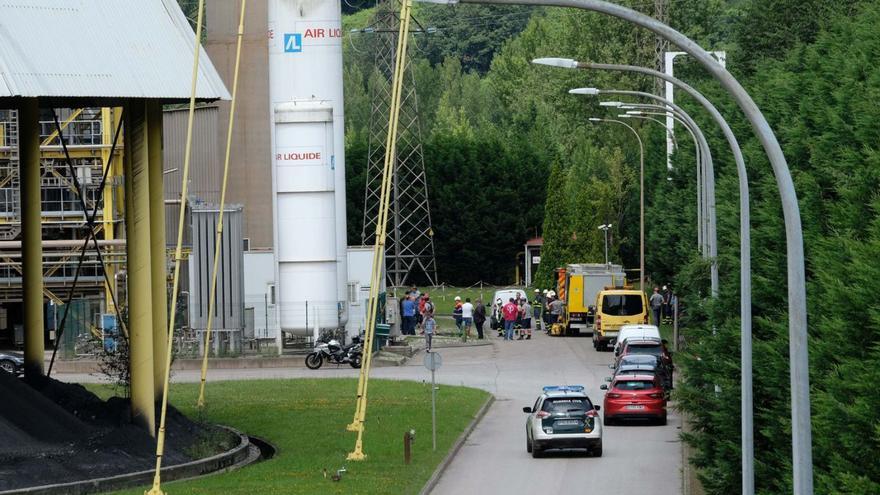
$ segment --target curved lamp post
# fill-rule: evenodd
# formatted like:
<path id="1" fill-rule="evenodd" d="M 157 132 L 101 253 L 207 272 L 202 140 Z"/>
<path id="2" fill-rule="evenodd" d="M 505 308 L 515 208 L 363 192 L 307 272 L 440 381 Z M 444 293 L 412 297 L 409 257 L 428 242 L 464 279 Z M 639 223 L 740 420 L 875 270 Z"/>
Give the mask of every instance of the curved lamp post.
<path id="1" fill-rule="evenodd" d="M 791 395 L 793 492 L 797 495 L 812 495 L 813 482 L 808 343 L 803 235 L 800 211 L 790 169 L 777 139 L 766 119 L 752 98 L 739 82 L 705 50 L 691 39 L 656 19 L 623 6 L 600 0 L 461 0 L 466 3 L 553 6 L 573 8 L 601 13 L 623 20 L 648 30 L 675 45 L 698 61 L 721 85 L 736 102 L 750 123 L 771 164 L 780 194 L 785 225 L 787 262 L 790 372 Z M 459 0 L 420 0 L 434 3 L 457 4 Z"/>
<path id="2" fill-rule="evenodd" d="M 607 94 L 647 98 L 662 103 L 670 108 L 687 122 L 695 132 L 700 141 L 703 148 L 703 156 L 706 166 L 706 191 L 708 199 L 707 205 L 708 209 L 708 239 L 707 244 L 709 249 L 711 288 L 712 296 L 717 298 L 719 289 L 717 255 L 717 244 L 715 210 L 714 170 L 708 143 L 696 122 L 680 107 L 668 99 L 649 93 L 637 91 L 609 90 L 590 88 L 570 89 L 568 93 L 594 96 Z"/>
<path id="3" fill-rule="evenodd" d="M 628 124 L 620 120 L 591 117 L 588 121 L 595 122 L 615 123 L 625 127 L 633 133 L 639 145 L 640 153 L 640 290 L 645 291 L 645 220 L 644 199 L 644 147 L 642 139 L 636 130 Z"/>
<path id="4" fill-rule="evenodd" d="M 708 219 L 710 218 L 708 190 L 707 183 L 710 179 L 707 175 L 707 170 L 714 169 L 714 161 L 711 168 L 704 157 L 698 164 L 698 176 L 697 191 L 702 209 L 698 214 L 701 229 L 697 235 L 703 239 L 703 256 L 708 258 L 710 249 L 708 242 L 710 238 Z M 688 127 L 682 115 L 671 109 L 660 105 L 612 102 L 617 104 L 618 108 L 628 111 L 625 113 L 637 115 L 643 113 L 637 110 L 651 110 L 680 122 Z M 696 142 L 698 150 L 708 148 L 708 141 L 700 128 L 688 128 Z M 712 179 L 714 184 L 714 173 Z"/>
<path id="5" fill-rule="evenodd" d="M 709 244 L 710 238 L 708 220 L 711 215 L 708 206 L 708 191 L 707 184 L 708 178 L 706 172 L 709 168 L 706 160 L 711 160 L 711 155 L 707 151 L 708 143 L 701 129 L 690 125 L 682 114 L 661 105 L 626 103 L 611 101 L 602 101 L 599 105 L 614 107 L 624 110 L 630 115 L 640 113 L 628 111 L 635 109 L 656 110 L 658 115 L 670 116 L 675 120 L 681 123 L 689 132 L 694 142 L 697 155 L 697 180 L 696 187 L 698 200 L 697 219 L 698 226 L 697 235 L 698 245 L 704 258 L 709 256 L 710 249 Z"/>
<path id="6" fill-rule="evenodd" d="M 633 118 L 642 120 L 651 121 L 663 126 L 666 132 L 673 143 L 673 147 L 676 151 L 679 147 L 674 131 L 668 128 L 666 128 L 666 124 L 660 120 L 656 118 L 650 116 L 646 113 L 640 116 L 636 115 L 622 114 L 617 115 L 617 118 L 626 119 Z"/>
<path id="7" fill-rule="evenodd" d="M 696 161 L 698 174 L 697 175 L 697 201 L 698 245 L 702 250 L 704 256 L 706 253 L 701 234 L 704 229 L 703 215 L 705 200 L 702 193 L 704 178 L 701 173 L 702 161 L 700 141 L 692 128 L 681 118 L 673 112 L 669 111 L 651 113 L 654 115 L 671 116 L 675 121 L 679 122 L 682 126 L 690 135 L 695 145 Z M 627 113 L 618 115 L 617 118 L 632 118 L 653 120 L 663 126 L 668 131 L 664 122 L 644 115 L 646 113 L 638 114 L 627 112 Z M 618 107 L 624 109 L 631 107 L 627 105 Z"/>

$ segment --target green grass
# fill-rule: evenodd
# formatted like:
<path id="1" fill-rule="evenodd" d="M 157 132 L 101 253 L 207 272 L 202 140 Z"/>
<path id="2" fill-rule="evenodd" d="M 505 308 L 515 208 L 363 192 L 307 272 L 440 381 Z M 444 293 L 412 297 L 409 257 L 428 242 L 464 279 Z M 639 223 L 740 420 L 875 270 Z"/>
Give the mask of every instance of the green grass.
<path id="1" fill-rule="evenodd" d="M 193 480 L 163 484 L 163 489 L 173 495 L 196 494 L 353 494 L 418 493 L 456 439 L 473 418 L 488 396 L 488 392 L 464 387 L 441 386 L 437 394 L 438 450 L 432 453 L 431 434 L 430 385 L 407 381 L 371 380 L 364 443 L 367 461 L 348 462 L 345 455 L 354 449 L 356 435 L 344 429 L 351 422 L 355 403 L 356 379 L 297 379 L 292 380 L 259 380 L 209 383 L 207 391 L 208 404 L 204 419 L 209 422 L 227 425 L 270 441 L 278 450 L 274 458 L 234 472 Z M 174 384 L 170 401 L 190 417 L 196 417 L 197 384 Z M 405 466 L 403 456 L 403 434 L 410 429 L 416 430 L 412 464 Z M 333 482 L 329 476 L 345 465 L 347 471 L 341 482 Z M 105 397 L 113 394 L 109 387 L 95 386 L 91 389 Z M 142 495 L 144 487 L 117 493 Z M 325 467 L 329 475 L 325 478 L 322 472 Z"/>

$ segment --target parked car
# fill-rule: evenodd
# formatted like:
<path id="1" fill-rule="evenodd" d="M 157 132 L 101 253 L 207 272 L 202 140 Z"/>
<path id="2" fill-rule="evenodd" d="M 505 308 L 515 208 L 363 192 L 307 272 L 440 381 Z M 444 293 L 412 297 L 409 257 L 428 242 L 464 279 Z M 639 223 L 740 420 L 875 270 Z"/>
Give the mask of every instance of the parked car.
<path id="1" fill-rule="evenodd" d="M 611 385 L 604 384 L 599 387 L 607 392 L 604 398 L 604 416 L 605 424 L 611 425 L 622 419 L 647 419 L 654 420 L 664 426 L 667 421 L 667 405 L 666 394 L 658 375 L 624 375 L 613 378 Z"/>
<path id="2" fill-rule="evenodd" d="M 632 325 L 625 325 L 621 327 L 614 346 L 615 355 L 618 355 L 627 339 L 634 338 L 648 338 L 661 340 L 661 335 L 657 326 L 645 324 L 634 324 Z"/>
<path id="3" fill-rule="evenodd" d="M 664 341 L 659 339 L 641 338 L 643 339 L 630 338 L 623 346 L 617 358 L 618 363 L 623 356 L 639 354 L 653 355 L 659 357 L 664 365 L 668 368 L 671 374 L 673 368 L 672 355 L 668 350 Z"/>
<path id="4" fill-rule="evenodd" d="M 633 363 L 623 363 L 617 367 L 612 377 L 605 378 L 609 383 L 616 377 L 628 375 L 655 375 L 659 377 L 664 387 L 667 391 L 673 389 L 673 384 L 672 377 L 667 368 L 660 362 L 659 358 L 652 356 L 634 355 L 630 357 L 651 357 L 651 362 Z"/>
<path id="5" fill-rule="evenodd" d="M 547 449 L 587 449 L 592 456 L 602 457 L 602 423 L 598 413 L 600 406 L 594 405 L 584 391 L 584 387 L 580 385 L 544 386 L 543 391 L 532 407 L 524 407 L 522 411 L 528 414 L 526 422 L 526 449 L 534 458 L 541 457 Z"/>
<path id="6" fill-rule="evenodd" d="M 22 353 L 7 351 L 0 351 L 0 370 L 17 376 L 23 374 L 24 361 Z"/>
<path id="7" fill-rule="evenodd" d="M 648 301 L 643 291 L 630 289 L 609 289 L 598 292 L 596 300 L 596 312 L 593 336 L 593 345 L 596 350 L 610 350 L 618 337 L 620 329 L 626 324 L 648 324 Z"/>

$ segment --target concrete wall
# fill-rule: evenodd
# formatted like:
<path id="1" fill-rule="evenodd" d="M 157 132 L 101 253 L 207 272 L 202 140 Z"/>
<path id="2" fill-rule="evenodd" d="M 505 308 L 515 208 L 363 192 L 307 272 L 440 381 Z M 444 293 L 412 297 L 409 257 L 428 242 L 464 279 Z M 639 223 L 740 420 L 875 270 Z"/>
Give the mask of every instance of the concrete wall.
<path id="1" fill-rule="evenodd" d="M 269 126 L 270 122 L 268 87 L 267 0 L 248 0 L 241 58 L 241 63 L 231 158 L 231 164 L 227 202 L 245 205 L 243 223 L 244 237 L 250 239 L 251 249 L 272 248 L 271 158 Z M 205 49 L 227 87 L 232 91 L 236 46 L 236 36 L 241 5 L 239 0 L 215 0 L 207 2 L 206 11 L 207 40 Z M 221 154 L 221 165 L 226 139 L 230 102 L 219 102 L 218 129 Z"/>

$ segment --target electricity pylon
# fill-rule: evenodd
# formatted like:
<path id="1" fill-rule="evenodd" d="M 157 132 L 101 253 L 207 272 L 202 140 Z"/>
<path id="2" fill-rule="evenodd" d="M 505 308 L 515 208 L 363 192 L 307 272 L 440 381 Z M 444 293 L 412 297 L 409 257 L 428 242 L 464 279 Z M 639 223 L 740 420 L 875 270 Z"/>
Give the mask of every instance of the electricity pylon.
<path id="1" fill-rule="evenodd" d="M 405 57 L 404 82 L 402 90 L 396 153 L 393 158 L 393 171 L 386 247 L 385 252 L 387 283 L 394 288 L 406 285 L 414 273 L 421 272 L 431 285 L 436 285 L 437 279 L 434 246 L 416 91 L 409 57 Z M 396 0 L 382 1 L 378 7 L 374 24 L 361 31 L 375 35 L 375 66 L 379 77 L 374 79 L 370 120 L 369 148 L 362 239 L 364 246 L 375 243 L 376 222 L 379 218 L 379 202 L 381 191 L 381 182 L 391 98 L 391 81 L 396 53 L 400 16 Z M 426 32 L 419 27 L 413 32 Z"/>

